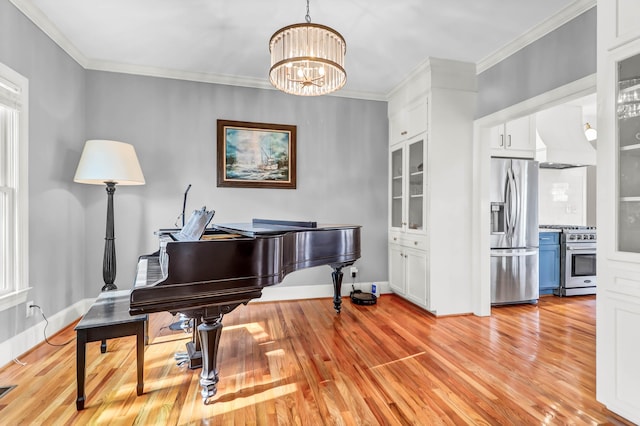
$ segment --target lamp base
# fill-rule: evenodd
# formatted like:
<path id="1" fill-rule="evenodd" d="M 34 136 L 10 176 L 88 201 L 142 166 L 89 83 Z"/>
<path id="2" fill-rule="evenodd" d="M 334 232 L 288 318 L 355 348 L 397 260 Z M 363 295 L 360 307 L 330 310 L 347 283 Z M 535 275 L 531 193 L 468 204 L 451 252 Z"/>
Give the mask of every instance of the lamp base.
<path id="1" fill-rule="evenodd" d="M 117 286 L 116 285 L 112 283 L 107 283 L 109 284 L 105 284 L 102 288 L 101 291 L 108 291 L 117 290 Z"/>

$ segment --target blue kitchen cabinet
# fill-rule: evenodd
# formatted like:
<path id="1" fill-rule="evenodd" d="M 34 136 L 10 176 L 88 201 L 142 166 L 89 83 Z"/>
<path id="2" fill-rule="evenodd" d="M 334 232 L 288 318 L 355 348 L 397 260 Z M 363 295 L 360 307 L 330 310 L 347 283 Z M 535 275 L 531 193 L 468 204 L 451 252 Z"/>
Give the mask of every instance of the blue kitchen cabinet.
<path id="1" fill-rule="evenodd" d="M 559 232 L 539 232 L 539 291 L 540 295 L 548 294 L 552 294 L 554 289 L 558 289 L 560 282 L 560 255 Z"/>

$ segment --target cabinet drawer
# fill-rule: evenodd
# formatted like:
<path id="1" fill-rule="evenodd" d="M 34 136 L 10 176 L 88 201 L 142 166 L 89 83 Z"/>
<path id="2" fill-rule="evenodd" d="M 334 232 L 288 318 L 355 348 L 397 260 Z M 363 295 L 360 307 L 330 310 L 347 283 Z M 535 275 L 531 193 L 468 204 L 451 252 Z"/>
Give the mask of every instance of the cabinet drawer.
<path id="1" fill-rule="evenodd" d="M 408 248 L 412 248 L 422 250 L 427 250 L 426 236 L 417 234 L 415 235 L 408 235 L 404 233 L 398 232 L 389 232 L 389 243 L 393 244 L 397 244 L 403 247 Z"/>
<path id="2" fill-rule="evenodd" d="M 559 244 L 559 233 L 557 232 L 540 232 L 539 235 L 539 244 L 542 245 L 555 245 Z"/>
<path id="3" fill-rule="evenodd" d="M 402 239 L 402 243 L 401 244 L 406 247 L 409 247 L 422 250 L 426 250 L 426 238 L 423 236 L 406 236 L 406 237 Z"/>
<path id="4" fill-rule="evenodd" d="M 404 235 L 399 239 L 400 243 L 403 247 L 412 248 L 422 250 L 426 250 L 427 247 L 426 242 L 426 237 L 422 235 L 414 235 L 416 236 L 408 235 Z"/>
<path id="5" fill-rule="evenodd" d="M 391 231 L 390 233 L 389 231 L 389 242 L 392 243 L 396 244 L 400 244 L 401 240 L 401 233 L 399 232 L 395 232 Z"/>

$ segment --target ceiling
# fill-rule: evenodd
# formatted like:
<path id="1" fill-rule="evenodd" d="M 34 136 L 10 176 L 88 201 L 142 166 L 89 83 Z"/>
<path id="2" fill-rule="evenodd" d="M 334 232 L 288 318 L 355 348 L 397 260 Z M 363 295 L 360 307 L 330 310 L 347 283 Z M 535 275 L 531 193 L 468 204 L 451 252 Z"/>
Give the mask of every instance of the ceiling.
<path id="1" fill-rule="evenodd" d="M 272 34 L 281 27 L 304 21 L 307 3 L 302 0 L 10 0 L 86 68 L 137 73 L 268 88 L 269 54 L 268 43 Z M 387 94 L 428 56 L 478 63 L 562 10 L 585 0 L 425 0 L 310 0 L 310 14 L 312 22 L 330 26 L 342 34 L 348 43 L 345 64 L 348 76 L 343 96 L 385 99 Z"/>

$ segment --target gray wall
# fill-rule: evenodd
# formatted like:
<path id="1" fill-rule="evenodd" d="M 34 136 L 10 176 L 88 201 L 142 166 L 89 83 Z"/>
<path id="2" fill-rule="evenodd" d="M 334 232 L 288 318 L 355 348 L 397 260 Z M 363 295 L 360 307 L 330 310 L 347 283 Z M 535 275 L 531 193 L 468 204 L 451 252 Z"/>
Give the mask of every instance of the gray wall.
<path id="1" fill-rule="evenodd" d="M 106 196 L 102 187 L 76 184 L 71 181 L 86 138 L 112 138 L 135 144 L 148 183 L 141 187 L 118 187 L 115 199 L 118 274 L 116 282 L 122 289 L 132 286 L 137 255 L 156 250 L 155 228 L 172 226 L 181 208 L 182 195 L 187 184 L 194 184 L 189 195 L 188 211 L 204 205 L 216 209 L 216 222 L 248 220 L 255 217 L 316 220 L 320 221 L 363 224 L 362 259 L 358 262 L 360 282 L 387 281 L 386 239 L 387 219 L 387 133 L 386 103 L 333 97 L 298 98 L 271 91 L 84 70 L 6 0 L 0 0 L 0 61 L 27 77 L 30 83 L 30 281 L 33 288 L 28 296 L 52 315 L 82 299 L 95 296 L 101 286 L 101 274 Z M 595 72 L 595 8 L 480 74 L 477 117 L 484 116 Z M 216 188 L 215 125 L 217 118 L 298 125 L 298 188 L 294 190 Z M 24 319 L 24 306 L 0 312 L 0 343 L 33 325 L 39 318 Z M 283 285 L 329 283 L 328 268 L 316 268 L 291 274 Z"/>
<path id="2" fill-rule="evenodd" d="M 29 121 L 30 285 L 29 299 L 40 305 L 49 317 L 83 299 L 95 297 L 102 285 L 102 264 L 107 196 L 103 187 L 73 183 L 73 177 L 85 140 L 105 137 L 135 144 L 147 182 L 147 186 L 118 187 L 115 194 L 115 224 L 118 271 L 116 282 L 120 288 L 132 287 L 137 256 L 157 250 L 157 242 L 152 232 L 160 227 L 172 227 L 181 209 L 183 193 L 188 183 L 192 184 L 187 211 L 206 205 L 217 211 L 214 221 L 247 221 L 254 217 L 315 220 L 326 223 L 354 223 L 362 225 L 362 259 L 357 262 L 360 282 L 387 281 L 387 103 L 334 97 L 300 98 L 273 91 L 84 70 L 6 0 L 0 0 L 0 61 L 30 79 Z M 216 188 L 216 122 L 217 118 L 297 125 L 298 188 L 294 190 Z M 0 343 L 11 338 L 42 320 L 39 316 L 25 320 L 24 305 L 0 312 Z M 328 266 L 291 273 L 282 285 L 299 285 L 331 282 Z"/>
<path id="3" fill-rule="evenodd" d="M 189 193 L 187 211 L 205 206 L 216 210 L 214 223 L 249 221 L 255 217 L 281 219 L 315 220 L 322 223 L 353 223 L 362 225 L 362 257 L 357 263 L 360 281 L 387 281 L 387 147 L 388 131 L 386 102 L 356 100 L 329 96 L 313 98 L 298 97 L 271 90 L 256 89 L 93 71 L 87 73 L 87 137 L 123 140 L 135 146 L 147 182 L 145 186 L 118 187 L 115 196 L 115 227 L 118 267 L 117 285 L 121 288 L 132 286 L 137 255 L 156 251 L 158 243 L 152 232 L 161 227 L 172 227 L 181 210 L 183 194 L 188 184 L 193 185 Z M 297 125 L 297 189 L 217 188 L 216 183 L 216 119 Z M 104 233 L 105 191 L 93 188 L 87 201 L 87 281 L 100 275 Z M 325 266 L 296 272 L 286 277 L 283 285 L 331 283 L 330 268 Z"/>
<path id="4" fill-rule="evenodd" d="M 596 8 L 594 7 L 497 64 L 478 75 L 478 104 L 476 118 L 483 117 L 572 82 L 596 72 Z"/>
<path id="5" fill-rule="evenodd" d="M 78 185 L 72 181 L 85 133 L 85 71 L 6 0 L 0 0 L 0 61 L 29 79 L 29 247 L 29 270 L 31 290 L 28 297 L 43 308 L 47 315 L 54 314 L 85 297 L 85 244 L 83 196 Z M 16 335 L 43 319 L 38 315 L 26 320 L 24 305 L 0 312 L 0 343 Z"/>

